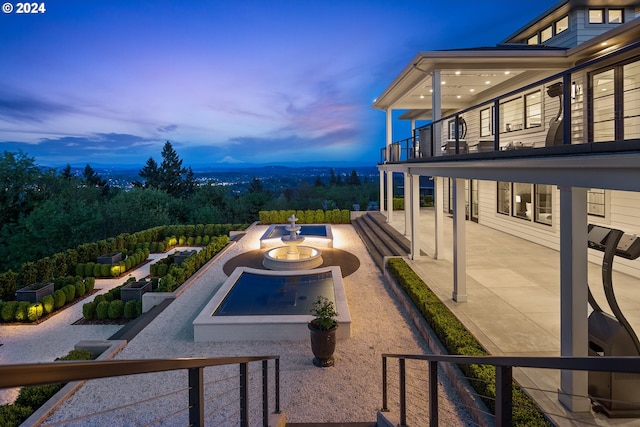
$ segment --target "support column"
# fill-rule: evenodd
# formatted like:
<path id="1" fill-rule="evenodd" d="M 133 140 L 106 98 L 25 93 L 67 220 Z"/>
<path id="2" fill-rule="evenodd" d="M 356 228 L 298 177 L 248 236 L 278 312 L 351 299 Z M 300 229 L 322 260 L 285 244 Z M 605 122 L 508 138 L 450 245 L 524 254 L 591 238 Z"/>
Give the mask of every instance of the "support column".
<path id="1" fill-rule="evenodd" d="M 454 201 L 453 216 L 453 270 L 454 288 L 452 296 L 453 300 L 457 302 L 467 302 L 466 275 L 466 240 L 465 225 L 466 221 L 465 208 L 465 179 L 456 178 L 453 185 L 453 197 Z"/>
<path id="2" fill-rule="evenodd" d="M 560 329 L 561 336 L 560 343 L 561 356 L 588 357 L 588 325 L 587 248 L 587 188 L 559 187 L 560 193 Z M 590 412 L 590 404 L 589 399 L 585 397 L 588 393 L 588 371 L 561 371 L 559 398 L 560 402 L 573 412 Z"/>
<path id="3" fill-rule="evenodd" d="M 440 177 L 434 177 L 434 189 L 435 223 L 435 250 L 434 259 L 443 259 L 445 255 L 444 252 L 444 225 L 443 221 L 444 215 L 444 178 Z"/>
<path id="4" fill-rule="evenodd" d="M 411 200 L 410 213 L 411 229 L 411 253 L 410 255 L 412 260 L 417 260 L 420 256 L 420 237 L 418 232 L 418 228 L 420 224 L 420 193 L 419 189 L 420 175 L 410 175 L 410 180 L 409 180 L 411 188 L 410 194 Z"/>
<path id="5" fill-rule="evenodd" d="M 411 225 L 411 212 L 413 200 L 412 199 L 412 191 L 410 182 L 411 178 L 410 174 L 406 172 L 403 173 L 404 183 L 404 195 L 403 193 L 404 201 L 404 224 L 405 222 L 404 231 L 404 236 L 412 236 Z"/>
<path id="6" fill-rule="evenodd" d="M 440 70 L 434 70 L 432 74 L 432 87 L 433 91 L 432 96 L 432 119 L 434 122 L 441 119 L 441 79 L 441 75 Z M 432 143 L 434 147 L 433 151 L 435 156 L 439 156 L 442 155 L 442 126 L 441 122 L 438 122 L 433 125 L 433 138 Z"/>
<path id="7" fill-rule="evenodd" d="M 385 177 L 385 171 L 381 170 L 380 169 L 379 184 L 379 209 L 381 213 L 385 213 L 385 189 L 384 185 Z"/>
<path id="8" fill-rule="evenodd" d="M 387 206 L 386 210 L 387 214 L 387 221 L 388 223 L 392 222 L 393 216 L 393 171 L 387 171 L 387 189 L 386 193 L 387 199 Z M 393 142 L 392 139 L 392 110 L 387 108 L 386 113 L 386 146 L 387 160 L 390 161 L 391 159 L 391 146 Z"/>

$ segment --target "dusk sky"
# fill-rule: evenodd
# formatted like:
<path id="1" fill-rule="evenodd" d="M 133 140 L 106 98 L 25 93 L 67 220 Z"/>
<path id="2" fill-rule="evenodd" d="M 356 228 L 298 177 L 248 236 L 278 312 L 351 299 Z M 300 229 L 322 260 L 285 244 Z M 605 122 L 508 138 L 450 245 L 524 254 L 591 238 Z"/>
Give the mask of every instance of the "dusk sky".
<path id="1" fill-rule="evenodd" d="M 331 161 L 375 165 L 385 141 L 384 114 L 370 105 L 419 51 L 495 45 L 558 2 L 554 0 L 519 1 L 509 0 L 257 0 L 191 1 L 177 0 L 46 0 L 44 14 L 16 14 L 17 1 L 9 0 L 15 11 L 0 14 L 0 150 L 24 152 L 43 166 L 142 166 L 150 156 L 159 161 L 163 144 L 169 140 L 186 166 L 220 165 L 226 163 L 280 163 Z M 397 140 L 410 136 L 408 123 L 396 128 Z"/>

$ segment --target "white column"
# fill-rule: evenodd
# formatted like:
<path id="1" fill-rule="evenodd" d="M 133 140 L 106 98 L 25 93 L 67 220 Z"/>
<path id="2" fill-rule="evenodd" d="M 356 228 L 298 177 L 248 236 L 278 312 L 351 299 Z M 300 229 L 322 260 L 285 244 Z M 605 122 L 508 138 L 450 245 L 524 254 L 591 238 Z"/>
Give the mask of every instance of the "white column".
<path id="1" fill-rule="evenodd" d="M 559 187 L 560 193 L 560 324 L 561 340 L 560 344 L 561 356 L 588 357 L 588 326 L 587 255 L 587 188 Z M 559 401 L 573 412 L 590 412 L 589 398 L 583 397 L 588 395 L 588 371 L 561 371 L 561 378 L 559 394 Z"/>
<path id="2" fill-rule="evenodd" d="M 385 210 L 384 204 L 385 202 L 385 186 L 384 188 L 385 172 L 382 170 L 380 170 L 379 183 L 379 209 L 382 214 Z"/>
<path id="3" fill-rule="evenodd" d="M 453 197 L 454 201 L 453 216 L 453 256 L 454 288 L 452 296 L 453 300 L 457 302 L 467 302 L 466 275 L 466 258 L 465 225 L 466 220 L 465 209 L 465 179 L 456 178 L 453 185 Z"/>
<path id="4" fill-rule="evenodd" d="M 411 176 L 406 172 L 403 173 L 404 183 L 404 220 L 405 224 L 404 229 L 404 236 L 411 236 L 411 219 L 410 219 L 413 200 L 412 201 L 411 188 L 411 183 L 410 185 Z"/>
<path id="5" fill-rule="evenodd" d="M 432 87 L 433 91 L 432 96 L 432 120 L 435 121 L 441 119 L 441 77 L 440 70 L 434 70 L 432 76 Z M 441 133 L 442 126 L 440 122 L 433 125 L 433 131 L 434 137 L 432 143 L 434 146 L 434 155 L 437 156 L 442 155 L 442 144 L 441 140 L 442 132 Z"/>
<path id="6" fill-rule="evenodd" d="M 440 177 L 434 177 L 434 189 L 435 223 L 435 250 L 434 259 L 443 259 L 445 255 L 444 252 L 444 222 L 443 224 L 444 213 L 443 209 L 445 204 L 444 201 L 444 178 Z"/>
<path id="7" fill-rule="evenodd" d="M 386 210 L 387 214 L 387 222 L 392 222 L 393 212 L 393 172 L 388 170 L 387 175 L 387 189 L 386 193 L 387 199 L 387 206 Z M 392 110 L 387 108 L 386 113 L 386 138 L 387 156 L 387 160 L 391 160 L 391 154 L 392 134 Z"/>
<path id="8" fill-rule="evenodd" d="M 410 222 L 411 220 L 411 253 L 410 255 L 412 260 L 417 260 L 420 256 L 420 236 L 418 232 L 418 228 L 420 224 L 420 196 L 419 185 L 420 175 L 410 175 L 411 197 Z"/>

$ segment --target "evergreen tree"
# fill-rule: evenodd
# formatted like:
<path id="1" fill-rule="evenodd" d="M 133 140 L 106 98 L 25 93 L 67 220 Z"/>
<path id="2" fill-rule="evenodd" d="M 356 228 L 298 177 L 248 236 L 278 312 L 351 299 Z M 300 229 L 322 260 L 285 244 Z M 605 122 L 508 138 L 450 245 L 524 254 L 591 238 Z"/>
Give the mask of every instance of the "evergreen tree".
<path id="1" fill-rule="evenodd" d="M 106 181 L 94 170 L 92 168 L 88 163 L 83 172 L 83 179 L 87 186 L 94 187 L 103 187 L 106 185 Z"/>
<path id="2" fill-rule="evenodd" d="M 314 183 L 314 187 L 324 187 L 325 185 L 323 181 L 321 180 L 320 176 L 317 176 L 315 181 Z"/>
<path id="3" fill-rule="evenodd" d="M 332 186 L 337 184 L 337 181 L 335 173 L 333 168 L 331 169 L 330 170 L 330 175 L 329 184 L 332 185 Z"/>
<path id="4" fill-rule="evenodd" d="M 160 175 L 160 171 L 156 162 L 151 156 L 147 161 L 146 165 L 139 171 L 139 176 L 145 180 L 143 184 L 137 181 L 134 182 L 134 185 L 140 187 L 149 188 L 160 189 L 161 184 Z"/>
<path id="5" fill-rule="evenodd" d="M 183 196 L 185 191 L 183 177 L 187 173 L 186 169 L 182 167 L 182 159 L 180 159 L 177 153 L 173 148 L 171 143 L 167 141 L 164 146 L 161 154 L 163 159 L 162 163 L 160 165 L 160 188 L 175 197 L 179 197 Z"/>
<path id="6" fill-rule="evenodd" d="M 356 171 L 354 170 L 352 170 L 351 174 L 347 179 L 347 185 L 361 185 L 360 179 Z"/>
<path id="7" fill-rule="evenodd" d="M 67 180 L 71 180 L 73 176 L 72 172 L 71 171 L 71 167 L 68 163 L 65 168 L 63 170 L 61 174 L 62 177 Z"/>
<path id="8" fill-rule="evenodd" d="M 248 190 L 249 193 L 262 193 L 264 192 L 264 188 L 261 181 L 257 178 L 255 176 L 249 185 Z"/>

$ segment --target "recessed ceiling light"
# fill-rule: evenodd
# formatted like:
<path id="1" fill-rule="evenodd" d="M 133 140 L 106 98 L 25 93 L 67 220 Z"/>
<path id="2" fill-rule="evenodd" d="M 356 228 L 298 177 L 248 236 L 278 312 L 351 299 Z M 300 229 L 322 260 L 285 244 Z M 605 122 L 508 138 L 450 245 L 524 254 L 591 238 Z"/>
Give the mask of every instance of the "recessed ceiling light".
<path id="1" fill-rule="evenodd" d="M 606 42 L 602 42 L 601 45 L 602 46 L 607 46 L 608 43 L 605 41 Z"/>
<path id="2" fill-rule="evenodd" d="M 424 99 L 424 95 L 420 95 L 420 99 Z"/>
<path id="3" fill-rule="evenodd" d="M 472 88 L 468 91 L 473 92 L 476 90 Z"/>
<path id="4" fill-rule="evenodd" d="M 446 81 L 442 81 L 441 84 L 441 85 L 445 85 L 446 83 Z"/>
<path id="5" fill-rule="evenodd" d="M 490 83 L 491 85 L 491 81 L 487 80 L 486 82 L 485 80 L 485 84 L 489 85 Z"/>
<path id="6" fill-rule="evenodd" d="M 460 71 L 456 71 L 455 73 L 456 75 L 460 75 L 461 72 Z"/>
<path id="7" fill-rule="evenodd" d="M 510 73 L 510 71 L 505 71 L 504 73 L 505 75 L 509 75 Z"/>
<path id="8" fill-rule="evenodd" d="M 430 89 L 430 93 L 434 92 L 433 91 L 433 89 Z"/>
<path id="9" fill-rule="evenodd" d="M 457 95 L 457 98 L 460 99 L 461 97 L 461 95 Z"/>

